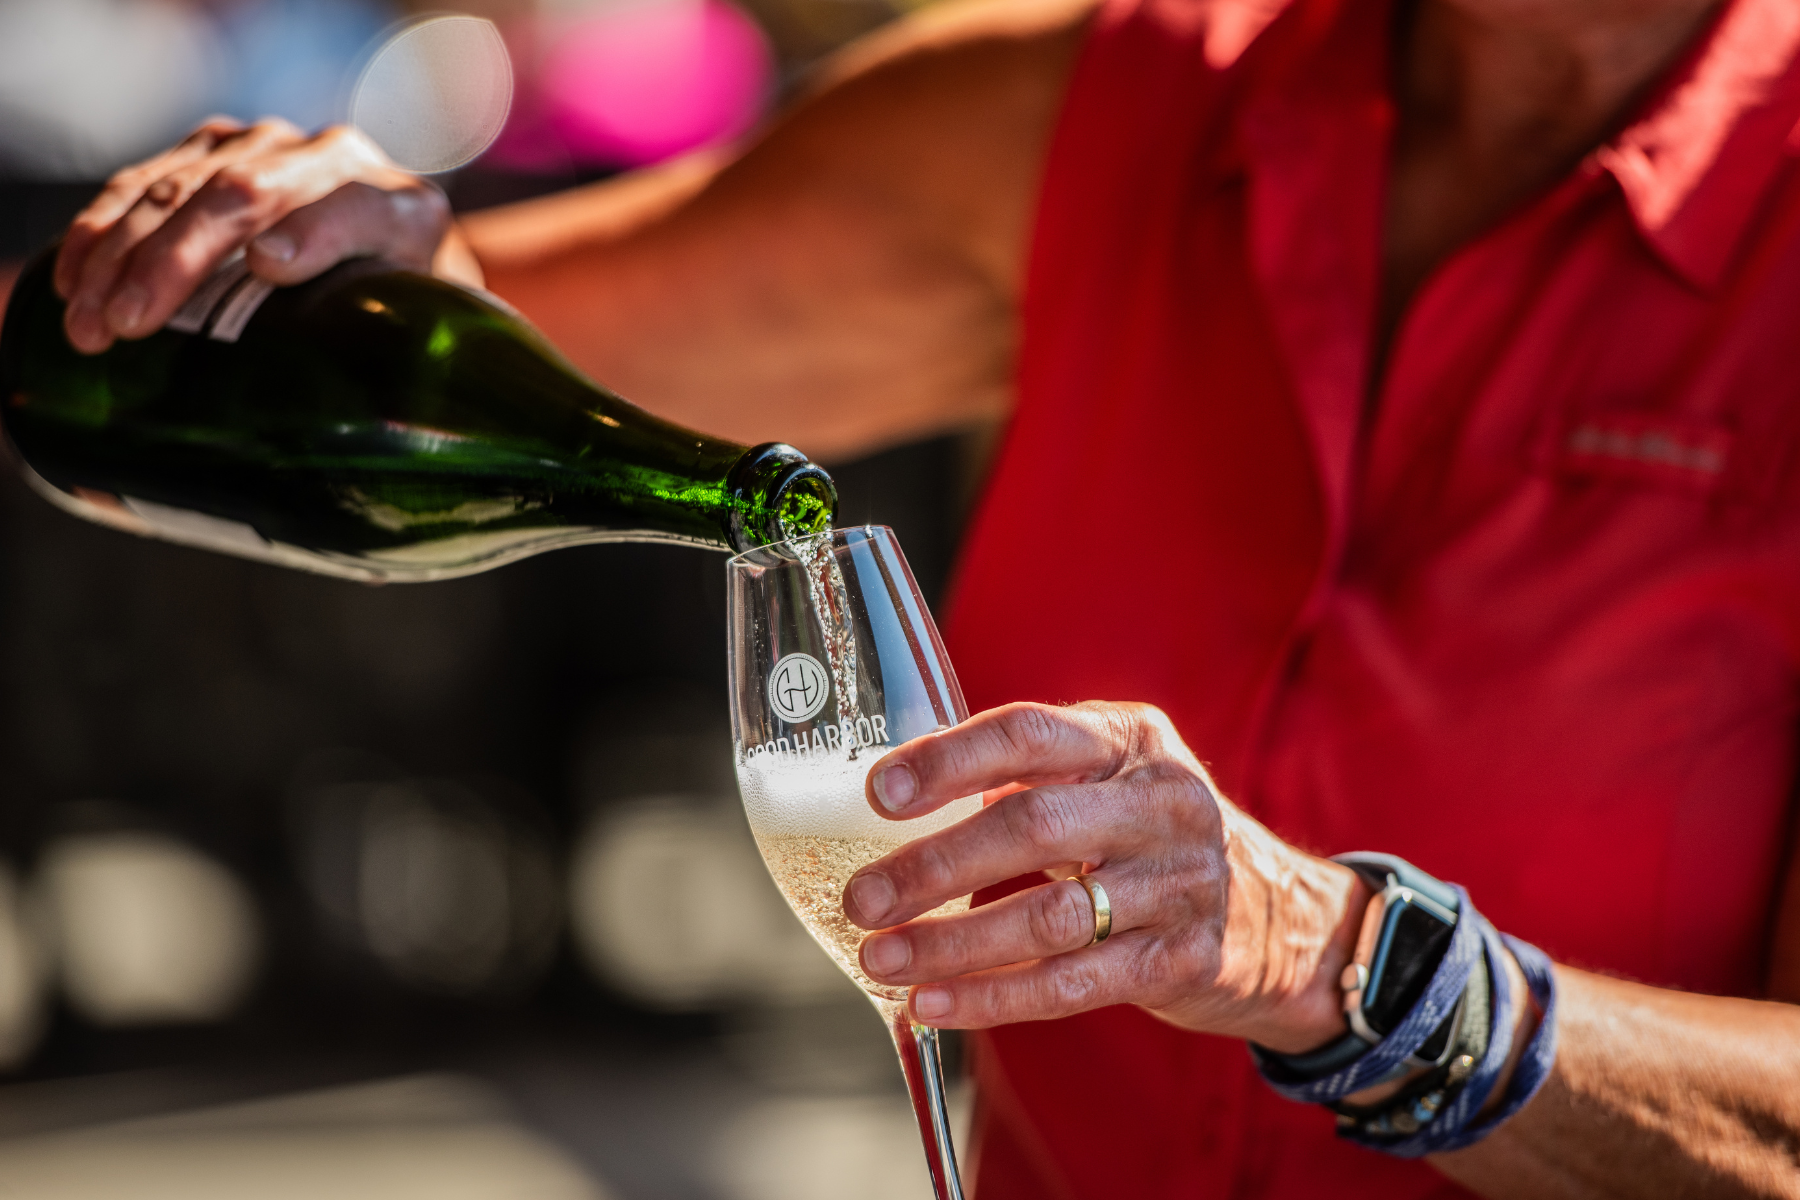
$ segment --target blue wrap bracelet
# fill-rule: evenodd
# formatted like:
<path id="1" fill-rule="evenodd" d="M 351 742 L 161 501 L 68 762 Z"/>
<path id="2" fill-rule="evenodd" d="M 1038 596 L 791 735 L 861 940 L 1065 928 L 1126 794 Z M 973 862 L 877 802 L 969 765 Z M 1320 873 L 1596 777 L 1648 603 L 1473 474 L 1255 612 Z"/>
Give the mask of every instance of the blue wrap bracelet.
<path id="1" fill-rule="evenodd" d="M 1391 1155 L 1411 1158 L 1463 1148 L 1481 1140 L 1526 1104 L 1546 1080 L 1554 1062 L 1556 1030 L 1555 982 L 1549 958 L 1534 946 L 1498 932 L 1473 906 L 1465 890 L 1457 886 L 1458 920 L 1452 938 L 1426 990 L 1404 1019 L 1381 1042 L 1337 1072 L 1317 1079 L 1294 1083 L 1274 1075 L 1263 1055 L 1253 1053 L 1261 1074 L 1280 1095 L 1302 1102 L 1330 1104 L 1385 1080 L 1424 1043 L 1455 1008 L 1469 982 L 1478 955 L 1485 956 L 1488 979 L 1492 981 L 1491 1026 L 1484 1053 L 1460 1085 L 1445 1097 L 1441 1107 L 1419 1109 L 1412 1123 L 1417 1130 L 1399 1138 L 1374 1134 L 1355 1121 L 1342 1122 L 1339 1135 Z M 1497 1110 L 1477 1125 L 1476 1118 L 1486 1104 L 1512 1052 L 1517 1002 L 1508 983 L 1505 960 L 1510 949 L 1542 1014 Z"/>

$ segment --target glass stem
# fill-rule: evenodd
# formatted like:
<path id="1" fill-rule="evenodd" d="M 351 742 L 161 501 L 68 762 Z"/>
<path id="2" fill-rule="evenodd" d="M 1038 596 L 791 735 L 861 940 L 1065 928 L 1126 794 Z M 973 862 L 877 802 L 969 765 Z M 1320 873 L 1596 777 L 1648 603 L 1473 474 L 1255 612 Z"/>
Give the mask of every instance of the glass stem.
<path id="1" fill-rule="evenodd" d="M 903 1013 L 890 1018 L 889 1025 L 899 1055 L 920 1131 L 928 1167 L 937 1200 L 964 1200 L 947 1113 L 938 1032 L 935 1028 L 912 1023 Z"/>

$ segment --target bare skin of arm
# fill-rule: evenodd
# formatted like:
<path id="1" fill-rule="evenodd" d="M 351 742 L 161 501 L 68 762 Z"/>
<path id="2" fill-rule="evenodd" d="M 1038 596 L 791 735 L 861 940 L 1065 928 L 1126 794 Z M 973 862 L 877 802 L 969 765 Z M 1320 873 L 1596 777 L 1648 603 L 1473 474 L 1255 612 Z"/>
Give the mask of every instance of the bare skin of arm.
<path id="1" fill-rule="evenodd" d="M 1795 845 L 1774 936 L 1768 994 L 1775 1003 L 1685 995 L 1559 967 L 1560 1030 L 1557 1068 L 1535 1101 L 1493 1136 L 1467 1150 L 1433 1159 L 1438 1168 L 1481 1194 L 1497 1197 L 1800 1196 L 1800 846 Z M 1455 0 L 1421 5 L 1409 31 L 1399 80 L 1402 119 L 1394 151 L 1384 245 L 1383 338 L 1391 338 L 1413 293 L 1450 252 L 1559 179 L 1614 129 L 1718 7 L 1712 0 Z"/>
<path id="2" fill-rule="evenodd" d="M 452 238 L 441 196 L 395 171 L 356 135 L 219 125 L 121 179 L 72 230 L 57 283 L 71 303 L 70 338 L 89 350 L 155 329 L 222 255 L 247 243 L 253 270 L 278 283 L 306 279 L 347 254 L 372 252 L 488 283 L 546 328 L 580 366 L 656 411 L 741 440 L 790 439 L 818 454 L 847 454 L 1004 412 L 1027 231 L 1045 145 L 1088 8 L 1087 0 L 957 6 L 904 24 L 852 52 L 817 90 L 740 157 L 695 158 L 584 191 L 476 216 Z M 938 1026 L 978 1027 L 1133 1001 L 1179 1024 L 1302 1051 L 1342 1033 L 1336 981 L 1354 938 L 1364 892 L 1349 871 L 1288 846 L 1221 798 L 1160 713 L 1128 705 L 1011 706 L 897 750 L 871 772 L 871 803 L 901 819 L 979 789 L 995 790 L 986 821 L 931 835 L 858 873 L 845 910 L 869 930 L 863 964 L 875 978 L 914 985 L 914 1014 Z M 1440 1169 L 1490 1197 L 1800 1196 L 1800 1009 L 1785 1003 L 1688 996 L 1563 969 L 1558 1067 L 1537 1101 L 1480 1146 L 1434 1160 Z M 1705 20 L 1713 0 L 1421 0 L 1401 54 L 1400 107 L 1385 243 L 1384 340 L 1413 292 L 1447 254 L 1549 184 L 1602 139 Z M 1053 882 L 953 919 L 904 924 L 942 901 L 1017 873 L 1086 862 L 1114 896 L 1115 936 L 1084 954 L 1092 918 L 1078 885 Z M 1773 952 L 1770 995 L 1800 1001 L 1800 861 Z"/>
<path id="3" fill-rule="evenodd" d="M 1175 1024 L 1295 1052 L 1319 1046 L 1345 1032 L 1336 979 L 1351 955 L 1367 890 L 1349 870 L 1290 847 L 1219 795 L 1163 714 L 1147 706 L 1093 702 L 1068 708 L 1018 704 L 987 711 L 950 731 L 914 740 L 874 764 L 869 779 L 869 803 L 881 815 L 905 820 L 977 791 L 988 793 L 982 814 L 919 839 L 858 872 L 846 887 L 845 912 L 866 930 L 861 965 L 875 980 L 912 986 L 914 1017 L 942 1027 L 974 1028 L 1054 1018 L 1111 1004 L 1134 1003 Z M 1498 1200 L 1800 1196 L 1800 1007 L 1787 1003 L 1689 995 L 1559 967 L 1559 1050 L 1552 1077 L 1530 1105 L 1480 1145 L 1430 1160 L 1469 1188 Z M 1077 862 L 1103 884 L 1111 898 L 1113 936 L 1091 950 L 1092 910 L 1079 884 L 1049 882 L 955 917 L 912 920 L 945 900 L 1036 869 L 1067 874 Z M 1789 988 L 1800 975 L 1800 877 L 1792 877 L 1774 947 L 1772 979 Z M 1528 1037 L 1536 1021 L 1527 1003 L 1515 1036 Z M 1525 995 L 1513 963 L 1514 995 Z"/>
<path id="4" fill-rule="evenodd" d="M 820 455 L 840 455 L 1005 414 L 1009 399 L 1016 307 L 1040 166 L 1084 10 L 1064 5 L 947 9 L 862 46 L 747 155 L 714 174 L 706 163 L 683 162 L 624 188 L 601 188 L 471 217 L 463 226 L 492 287 L 516 303 L 580 365 L 646 406 L 695 426 L 750 442 L 780 436 Z"/>

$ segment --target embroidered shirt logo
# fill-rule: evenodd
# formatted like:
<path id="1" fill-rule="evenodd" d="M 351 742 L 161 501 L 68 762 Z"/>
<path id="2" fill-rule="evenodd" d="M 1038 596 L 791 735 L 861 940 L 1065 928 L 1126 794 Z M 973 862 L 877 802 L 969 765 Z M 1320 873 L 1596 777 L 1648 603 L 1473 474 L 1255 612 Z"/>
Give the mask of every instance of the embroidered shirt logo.
<path id="1" fill-rule="evenodd" d="M 1618 414 L 1582 418 L 1568 430 L 1561 447 L 1560 466 L 1567 472 L 1580 475 L 1620 477 L 1710 491 L 1724 473 L 1732 444 L 1732 433 L 1726 428 L 1652 414 Z"/>

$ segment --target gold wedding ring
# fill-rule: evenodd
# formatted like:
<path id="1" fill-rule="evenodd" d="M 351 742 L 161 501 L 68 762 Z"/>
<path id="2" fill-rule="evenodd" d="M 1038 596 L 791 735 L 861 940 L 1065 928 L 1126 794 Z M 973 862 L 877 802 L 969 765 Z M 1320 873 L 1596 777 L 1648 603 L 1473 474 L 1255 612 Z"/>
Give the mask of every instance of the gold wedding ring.
<path id="1" fill-rule="evenodd" d="M 1093 905 L 1094 915 L 1094 934 L 1086 947 L 1096 946 L 1105 941 L 1111 933 L 1112 917 L 1109 899 L 1103 886 L 1089 874 L 1080 874 L 1073 877 L 1087 892 Z"/>

